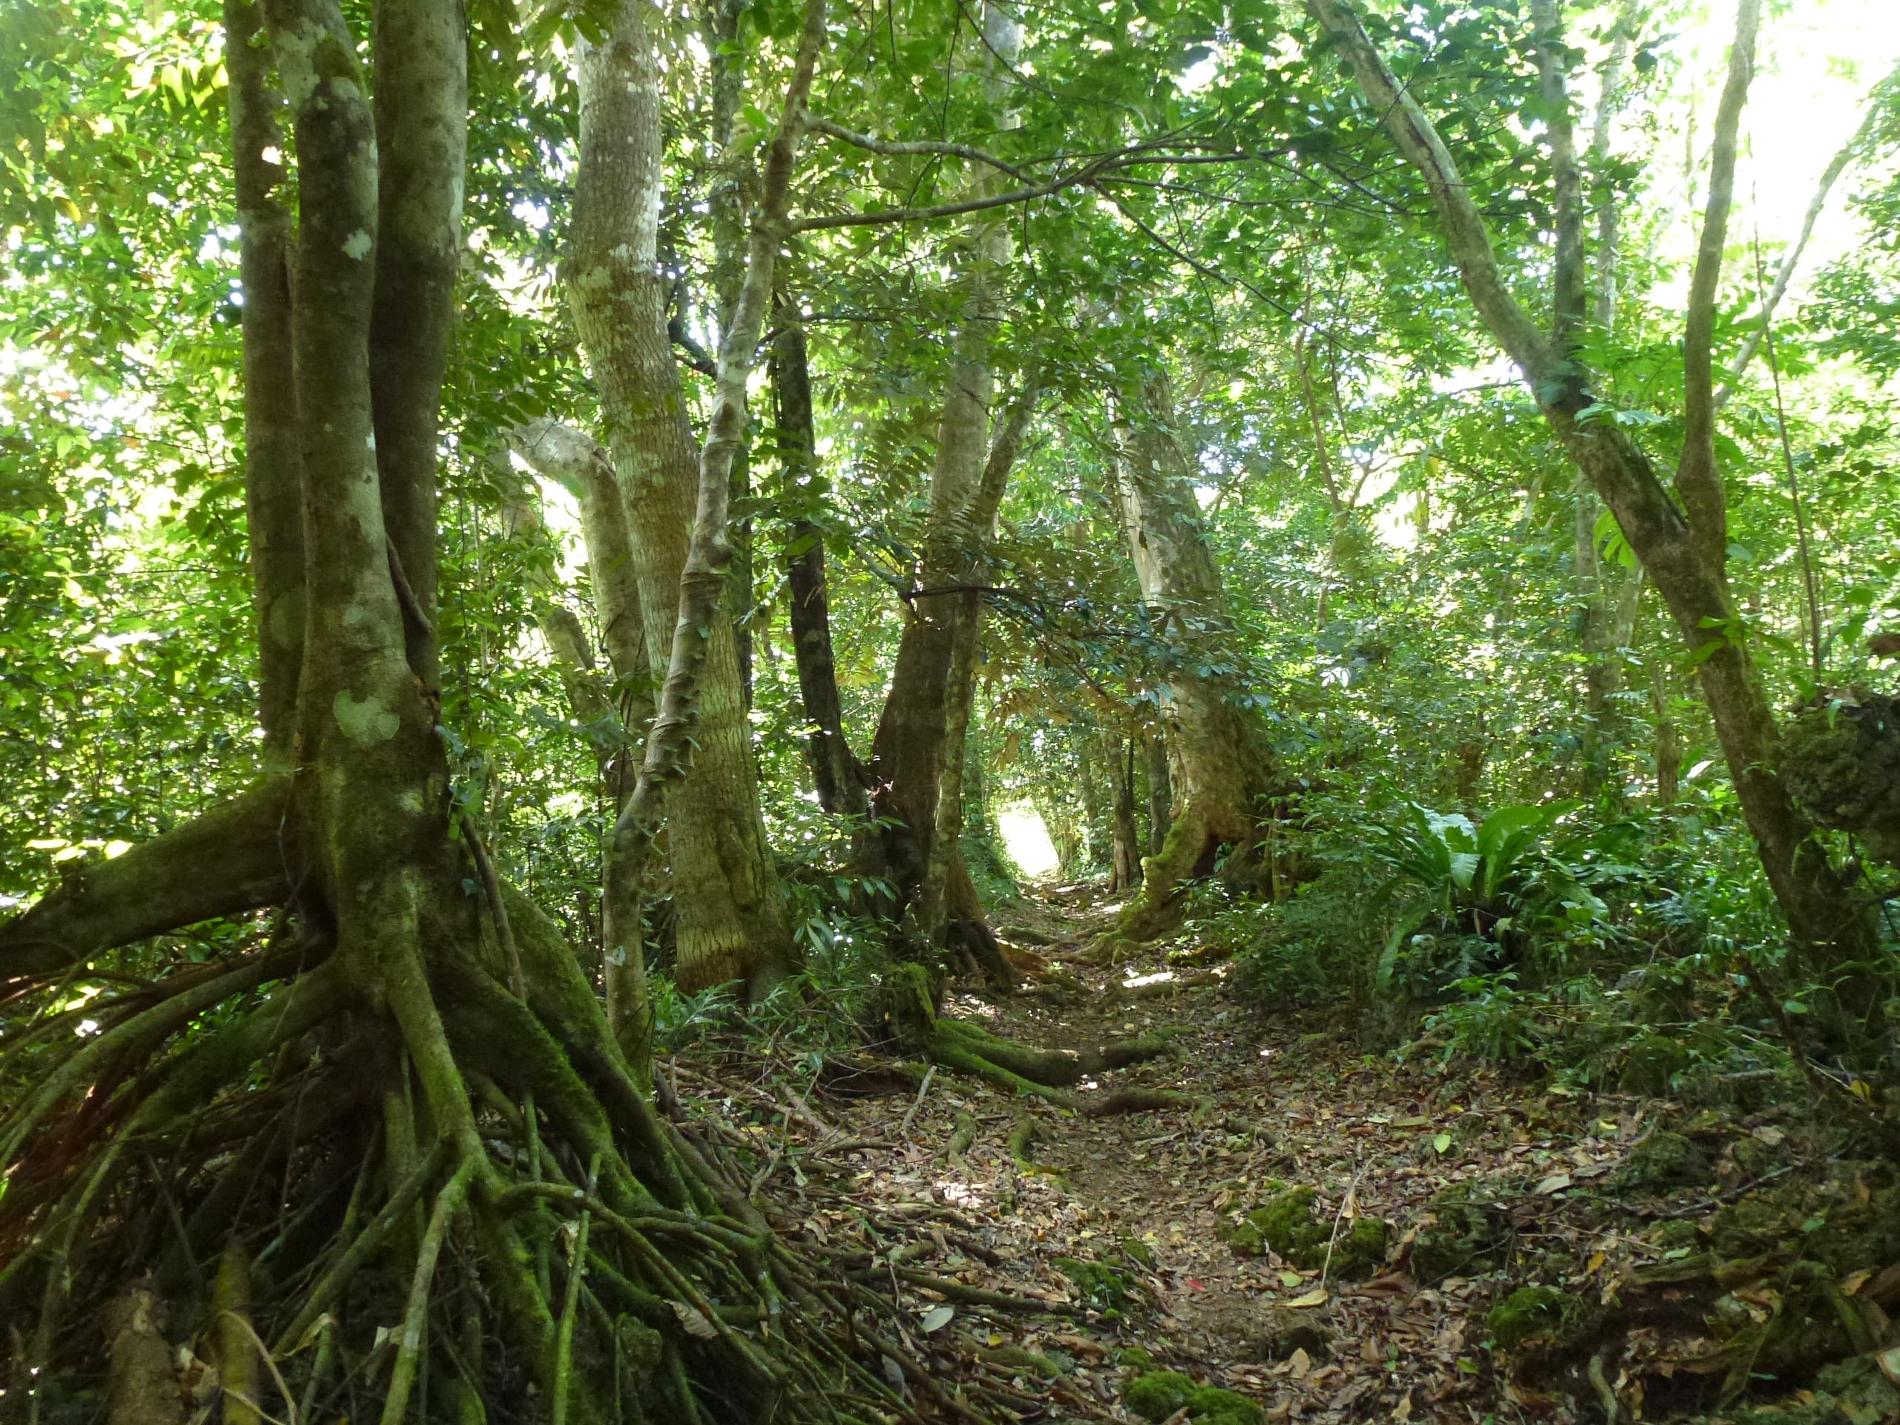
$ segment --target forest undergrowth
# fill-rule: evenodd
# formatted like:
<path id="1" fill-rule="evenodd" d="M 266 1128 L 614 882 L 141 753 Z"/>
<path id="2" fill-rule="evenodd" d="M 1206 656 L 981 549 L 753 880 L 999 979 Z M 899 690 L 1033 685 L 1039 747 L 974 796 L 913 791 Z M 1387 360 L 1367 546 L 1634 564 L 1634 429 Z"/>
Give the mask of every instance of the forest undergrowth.
<path id="1" fill-rule="evenodd" d="M 1164 1036 L 1167 1054 L 1081 1079 L 1076 1095 L 1165 1090 L 1160 1110 L 1103 1114 L 940 1068 L 880 1076 L 863 1061 L 723 1052 L 716 1037 L 688 1045 L 661 1068 L 688 1112 L 711 1116 L 754 1167 L 753 1190 L 789 1236 L 809 1238 L 900 1298 L 906 1339 L 950 1380 L 987 1381 L 987 1394 L 1031 1420 L 1269 1421 L 1694 1419 L 1763 1425 L 1900 1419 L 1895 1353 L 1871 1352 L 1900 1296 L 1900 1182 L 1824 1113 L 1742 1083 L 1729 1105 L 1581 1089 L 1444 1056 L 1368 1053 L 1351 1025 L 1311 1010 L 1272 1013 L 1234 993 L 1230 970 L 1191 934 L 1110 967 L 1091 964 L 1086 947 L 1112 911 L 1096 888 L 1074 885 L 1018 907 L 1002 933 L 1026 973 L 1023 991 L 1004 999 L 951 994 L 942 1012 L 1022 1043 L 1086 1055 L 1105 1042 Z"/>

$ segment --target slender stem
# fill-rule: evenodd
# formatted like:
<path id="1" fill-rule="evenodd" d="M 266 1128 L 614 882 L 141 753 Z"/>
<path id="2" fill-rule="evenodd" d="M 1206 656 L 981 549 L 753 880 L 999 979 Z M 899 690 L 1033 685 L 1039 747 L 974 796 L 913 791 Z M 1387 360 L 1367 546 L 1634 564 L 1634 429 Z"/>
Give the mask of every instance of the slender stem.
<path id="1" fill-rule="evenodd" d="M 465 1200 L 469 1185 L 482 1159 L 466 1159 L 437 1196 L 418 1254 L 398 1347 L 380 1425 L 400 1425 L 406 1411 L 422 1346 L 435 1267 L 450 1222 Z"/>

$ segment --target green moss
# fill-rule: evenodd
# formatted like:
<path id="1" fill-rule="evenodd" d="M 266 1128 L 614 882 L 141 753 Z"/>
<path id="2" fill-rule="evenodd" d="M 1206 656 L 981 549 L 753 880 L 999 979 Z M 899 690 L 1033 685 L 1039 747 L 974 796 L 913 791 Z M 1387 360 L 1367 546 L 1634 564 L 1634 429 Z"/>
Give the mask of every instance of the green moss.
<path id="1" fill-rule="evenodd" d="M 1736 1393 L 1761 1374 L 1799 1379 L 1824 1364 L 1876 1347 L 1880 1327 L 1865 1303 L 1842 1292 L 1830 1268 L 1804 1260 L 1787 1270 L 1774 1286 L 1768 1318 L 1759 1320 L 1760 1288 L 1745 1303 L 1732 1296 L 1719 1299 L 1710 1317 L 1711 1330 L 1725 1342 L 1721 1357 L 1730 1365 L 1725 1390 Z"/>
<path id="2" fill-rule="evenodd" d="M 1260 1407 L 1236 1392 L 1216 1387 L 1198 1385 L 1190 1376 L 1176 1371 L 1150 1371 L 1134 1377 L 1123 1388 L 1123 1399 L 1130 1411 L 1149 1422 L 1161 1422 L 1183 1409 L 1187 1409 L 1190 1419 L 1210 1425 L 1261 1425 L 1265 1415 Z"/>
<path id="3" fill-rule="evenodd" d="M 1157 1260 L 1152 1249 L 1139 1238 L 1131 1235 L 1124 1235 L 1119 1240 L 1119 1245 L 1125 1257 L 1135 1264 L 1151 1271 L 1157 1268 Z"/>
<path id="4" fill-rule="evenodd" d="M 936 1010 L 936 987 L 927 966 L 913 961 L 900 961 L 890 966 L 885 976 L 880 997 L 880 1007 L 894 1039 L 913 1052 L 927 1051 L 935 1039 L 938 1025 Z"/>
<path id="5" fill-rule="evenodd" d="M 1688 1068 L 1690 1053 L 1679 1040 L 1659 1034 L 1646 1034 L 1627 1045 L 1617 1076 L 1617 1086 L 1624 1091 L 1652 1097 L 1660 1097 L 1669 1094 L 1675 1075 Z"/>
<path id="6" fill-rule="evenodd" d="M 1748 1195 L 1721 1209 L 1711 1222 L 1711 1247 L 1724 1259 L 1795 1255 L 1825 1264 L 1838 1278 L 1863 1267 L 1876 1269 L 1900 1258 L 1900 1182 L 1871 1188 L 1864 1179 L 1881 1172 L 1877 1167 L 1840 1164 L 1830 1185 L 1789 1181 Z"/>
<path id="7" fill-rule="evenodd" d="M 1113 1358 L 1119 1366 L 1139 1370 L 1149 1370 L 1156 1365 L 1151 1353 L 1143 1347 L 1132 1346 L 1116 1351 Z"/>
<path id="8" fill-rule="evenodd" d="M 1194 1381 L 1184 1373 L 1164 1370 L 1141 1373 L 1127 1382 L 1123 1389 L 1123 1400 L 1131 1412 L 1151 1422 L 1163 1421 L 1187 1405 L 1196 1388 Z"/>
<path id="9" fill-rule="evenodd" d="M 1556 1287 L 1537 1284 L 1518 1288 L 1493 1307 L 1487 1316 L 1487 1327 L 1494 1343 L 1505 1350 L 1517 1350 L 1533 1342 L 1568 1345 L 1587 1333 L 1592 1322 L 1590 1312 L 1580 1297 Z"/>
<path id="10" fill-rule="evenodd" d="M 1492 1265 L 1504 1242 L 1502 1224 L 1492 1212 L 1469 1196 L 1469 1189 L 1461 1184 L 1444 1190 L 1434 1197 L 1430 1206 L 1431 1219 L 1419 1227 L 1410 1251 L 1413 1273 L 1421 1282 L 1433 1282 L 1448 1276 L 1482 1271 Z"/>
<path id="11" fill-rule="evenodd" d="M 1662 1190 L 1675 1187 L 1699 1185 L 1713 1181 L 1713 1167 L 1707 1154 L 1690 1139 L 1679 1133 L 1657 1130 L 1638 1143 L 1617 1177 L 1618 1186 L 1636 1190 Z"/>
<path id="12" fill-rule="evenodd" d="M 1333 1246 L 1331 1264 L 1332 1274 L 1344 1277 L 1368 1273 L 1383 1263 L 1387 1253 L 1390 1235 L 1389 1223 L 1377 1218 L 1358 1218 Z"/>
<path id="13" fill-rule="evenodd" d="M 1209 1425 L 1263 1425 L 1264 1413 L 1261 1407 L 1234 1391 L 1215 1387 L 1200 1387 L 1192 1392 L 1187 1402 L 1190 1419 Z"/>
<path id="14" fill-rule="evenodd" d="M 1129 1290 L 1128 1280 L 1114 1268 L 1101 1263 L 1068 1257 L 1055 1258 L 1053 1264 L 1070 1280 L 1083 1304 L 1105 1314 L 1117 1313 L 1127 1302 Z"/>
<path id="15" fill-rule="evenodd" d="M 1390 1225 L 1379 1219 L 1360 1218 L 1334 1236 L 1334 1223 L 1314 1217 L 1316 1193 L 1310 1186 L 1283 1187 L 1241 1220 L 1222 1229 L 1220 1237 L 1240 1255 L 1259 1256 L 1269 1251 L 1293 1266 L 1309 1270 L 1327 1269 L 1331 1275 L 1343 1277 L 1364 1274 L 1384 1260 L 1389 1239 Z"/>

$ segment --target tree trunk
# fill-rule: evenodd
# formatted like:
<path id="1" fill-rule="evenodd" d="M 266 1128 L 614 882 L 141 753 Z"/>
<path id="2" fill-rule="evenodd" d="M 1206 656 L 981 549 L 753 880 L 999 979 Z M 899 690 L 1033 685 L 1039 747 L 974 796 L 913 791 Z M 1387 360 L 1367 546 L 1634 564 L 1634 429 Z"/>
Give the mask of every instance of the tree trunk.
<path id="1" fill-rule="evenodd" d="M 275 113 L 281 102 L 269 87 L 269 58 L 256 5 L 249 0 L 225 0 L 224 21 L 229 41 L 228 77 L 243 301 L 245 473 L 251 568 L 259 652 L 259 704 L 266 770 L 286 773 L 292 764 L 304 624 L 304 547 L 300 442 L 293 373 L 290 216 L 275 192 L 283 178 L 282 139 Z"/>
<path id="2" fill-rule="evenodd" d="M 608 40 L 582 46 L 579 68 L 582 109 L 581 159 L 563 281 L 612 432 L 610 444 L 633 532 L 633 560 L 650 664 L 666 667 L 675 638 L 678 596 L 698 494 L 698 460 L 667 332 L 666 282 L 657 265 L 661 138 L 658 72 L 641 10 L 625 5 Z M 677 931 L 679 985 L 688 992 L 738 979 L 756 999 L 787 973 L 794 959 L 783 893 L 765 838 L 730 615 L 724 600 L 697 635 L 708 644 L 698 674 L 693 755 L 684 780 L 669 779 L 668 848 Z M 624 884 L 609 892 L 609 919 L 617 926 L 634 926 L 639 914 Z M 616 930 L 613 944 L 625 948 L 637 935 Z"/>
<path id="3" fill-rule="evenodd" d="M 1137 742 L 1133 739 L 1117 737 L 1112 740 L 1109 766 L 1111 781 L 1112 844 L 1110 891 L 1116 893 L 1130 891 L 1141 883 L 1141 862 L 1140 835 L 1137 825 L 1135 791 Z"/>
<path id="4" fill-rule="evenodd" d="M 865 769 L 854 754 L 845 735 L 830 628 L 823 530 L 808 514 L 828 492 L 817 467 L 811 385 L 805 335 L 792 303 L 777 303 L 777 328 L 769 353 L 777 441 L 785 496 L 799 512 L 787 529 L 785 561 L 788 585 L 788 617 L 807 730 L 807 756 L 820 806 L 829 814 L 869 817 L 870 805 Z"/>
<path id="5" fill-rule="evenodd" d="M 545 594 L 535 602 L 540 630 L 559 662 L 570 705 L 593 745 L 610 826 L 617 820 L 631 792 L 653 714 L 652 687 L 624 502 L 609 453 L 583 432 L 543 418 L 511 433 L 510 445 L 535 471 L 558 481 L 579 499 L 590 580 L 613 679 L 604 689 L 594 672 L 591 650 L 578 619 Z M 609 1021 L 630 1062 L 643 1072 L 651 1053 L 651 1022 L 644 953 L 644 925 L 612 890 L 629 884 L 629 871 L 617 863 L 616 839 L 611 832 L 603 838 L 600 931 L 602 975 Z"/>
<path id="6" fill-rule="evenodd" d="M 1158 854 L 1165 843 L 1168 828 L 1172 821 L 1173 803 L 1169 753 L 1163 728 L 1155 727 L 1143 732 L 1141 738 L 1146 784 L 1147 835 L 1146 855 Z"/>
<path id="7" fill-rule="evenodd" d="M 68 1015 L 69 970 L 99 950 L 262 895 L 296 917 L 296 933 L 255 932 L 245 949 L 87 1000 L 97 1033 L 58 1036 L 44 1076 L 0 1114 L 0 1317 L 39 1322 L 25 1348 L 27 1372 L 50 1387 L 53 1367 L 90 1389 L 104 1373 L 95 1332 L 72 1329 L 70 1303 L 102 1301 L 175 1257 L 195 1294 L 209 1291 L 198 1263 L 226 1262 L 224 1340 L 280 1368 L 229 1372 L 273 1419 L 295 1416 L 295 1402 L 276 1399 L 279 1369 L 305 1401 L 329 1399 L 342 1381 L 401 1422 L 426 1368 L 453 1355 L 470 1397 L 500 1418 L 550 1418 L 599 1425 L 626 1391 L 655 1419 L 830 1425 L 842 1411 L 868 1418 L 911 1413 L 878 1371 L 838 1344 L 883 1306 L 778 1243 L 731 1177 L 651 1109 L 559 933 L 532 905 L 500 883 L 471 823 L 455 846 L 435 699 L 408 663 L 424 572 L 391 559 L 371 410 L 433 420 L 409 380 L 387 401 L 371 398 L 372 303 L 410 295 L 371 292 L 380 209 L 429 205 L 452 227 L 462 162 L 459 129 L 376 133 L 351 31 L 333 0 L 266 0 L 267 26 L 294 112 L 301 225 L 293 330 L 308 555 L 299 776 L 117 858 L 203 883 L 229 868 L 277 882 L 107 912 L 97 898 L 140 888 L 140 869 L 74 884 L 60 912 L 71 939 L 49 954 L 42 934 L 23 937 L 36 962 L 9 989 L 30 1015 Z M 744 388 L 766 295 L 750 287 L 723 369 L 661 709 L 629 810 L 654 811 L 652 792 L 683 765 L 704 616 L 715 606 L 730 452 L 744 409 Z M 747 267 L 768 285 L 796 140 L 823 27 L 811 4 Z M 379 46 L 378 99 L 400 105 L 456 90 L 464 44 Z M 426 181 L 378 188 L 377 154 L 402 146 Z M 571 1246 L 552 1271 L 537 1273 L 522 1231 Z M 457 25 L 453 0 L 417 0 L 406 20 Z M 271 1267 L 237 1290 L 246 1246 L 271 1242 Z M 0 928 L 0 967 L 20 969 L 20 921 Z M 755 1333 L 750 1302 L 797 1302 Z M 113 1348 L 122 1385 L 133 1344 L 120 1321 Z M 366 1294 L 356 1274 L 367 1263 L 380 1279 Z M 248 49 L 250 29 L 234 23 L 228 41 Z M 260 1169 L 286 1193 L 256 1191 Z"/>
<path id="8" fill-rule="evenodd" d="M 959 628 L 976 620 L 977 596 L 967 591 L 975 544 L 988 535 L 1022 428 L 1003 421 L 993 449 L 988 436 L 994 384 L 990 346 L 1000 312 L 998 282 L 1012 252 L 1007 222 L 998 209 L 979 211 L 969 223 L 959 325 L 940 419 L 924 546 L 885 706 L 874 738 L 870 763 L 874 810 L 889 823 L 882 835 L 877 869 L 897 888 L 900 914 L 925 894 L 942 794 L 960 798 L 960 786 L 945 781 L 949 760 L 960 759 L 963 728 L 951 722 L 958 709 L 968 709 L 968 690 L 953 685 L 973 665 L 976 631 L 970 627 L 959 643 Z M 941 845 L 937 881 L 947 902 L 940 908 L 920 905 L 926 928 L 934 916 L 964 944 L 977 950 L 1000 983 L 1012 977 L 995 941 L 955 841 Z M 1008 62 L 1020 45 L 1020 31 L 1004 11 L 994 5 L 984 11 L 986 65 Z M 996 185 L 987 169 L 974 186 L 979 196 Z"/>
<path id="9" fill-rule="evenodd" d="M 1119 443 L 1114 494 L 1146 608 L 1159 636 L 1184 646 L 1167 672 L 1162 717 L 1179 775 L 1171 780 L 1172 815 L 1164 842 L 1148 863 L 1140 893 L 1123 911 L 1114 933 L 1125 939 L 1150 938 L 1171 922 L 1182 881 L 1206 870 L 1220 845 L 1251 846 L 1273 788 L 1273 759 L 1255 719 L 1235 706 L 1226 687 L 1194 670 L 1195 650 L 1218 654 L 1232 637 L 1220 575 L 1200 520 L 1187 454 L 1176 435 L 1176 415 L 1169 381 L 1164 371 L 1152 366 L 1119 404 Z"/>
<path id="10" fill-rule="evenodd" d="M 711 140 L 718 150 L 707 202 L 714 255 L 712 273 L 720 343 L 729 332 L 746 274 L 748 190 L 756 185 L 749 153 L 739 142 L 738 120 L 743 102 L 745 81 L 744 42 L 740 28 L 742 0 L 707 0 L 701 18 L 707 47 L 711 97 Z M 750 622 L 754 608 L 753 526 L 750 514 L 742 514 L 729 522 L 730 561 L 726 593 L 743 707 L 750 710 L 753 700 L 753 644 Z M 750 441 L 742 438 L 732 460 L 728 499 L 737 506 L 751 495 Z"/>

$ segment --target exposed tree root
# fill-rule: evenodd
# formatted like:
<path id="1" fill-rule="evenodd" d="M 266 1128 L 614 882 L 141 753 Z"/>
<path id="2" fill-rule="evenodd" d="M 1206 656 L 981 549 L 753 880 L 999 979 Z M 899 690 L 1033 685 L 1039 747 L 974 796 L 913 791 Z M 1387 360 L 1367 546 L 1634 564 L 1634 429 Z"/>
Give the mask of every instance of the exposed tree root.
<path id="1" fill-rule="evenodd" d="M 0 1119 L 8 1191 L 0 1209 L 0 1314 L 27 1323 L 21 1346 L 38 1379 L 103 1380 L 97 1333 L 112 1301 L 114 1371 L 130 1397 L 151 1387 L 154 1297 L 125 1291 L 142 1270 L 165 1276 L 182 1330 L 217 1336 L 244 1394 L 267 1419 L 299 1412 L 359 1417 L 373 1405 L 390 1425 L 426 1390 L 433 1417 L 458 1393 L 496 1417 L 711 1422 L 922 1418 L 863 1351 L 863 1323 L 892 1309 L 876 1288 L 779 1241 L 716 1150 L 654 1112 L 557 930 L 534 906 L 509 893 L 505 935 L 456 895 L 410 924 L 444 930 L 377 948 L 388 973 L 367 977 L 358 955 L 283 944 L 91 1003 L 96 1034 L 38 1033 L 19 1046 L 16 1070 L 37 1086 Z M 923 1371 L 896 1346 L 878 1343 L 933 1407 L 975 1421 L 995 1404 L 921 1390 Z M 908 1283 L 947 1296 L 966 1289 L 921 1273 Z M 89 906 L 97 924 L 130 924 Z"/>
<path id="2" fill-rule="evenodd" d="M 979 1078 L 1024 1096 L 1036 1098 L 1088 1117 L 1197 1103 L 1193 1097 L 1160 1090 L 1125 1090 L 1111 1094 L 1075 1093 L 1075 1088 L 1089 1078 L 1166 1055 L 1173 1035 L 1167 1030 L 1078 1052 L 1040 1049 L 996 1036 L 972 1022 L 937 1015 L 930 977 L 920 965 L 897 966 L 887 987 L 886 1017 L 898 1043 L 927 1062 Z"/>

